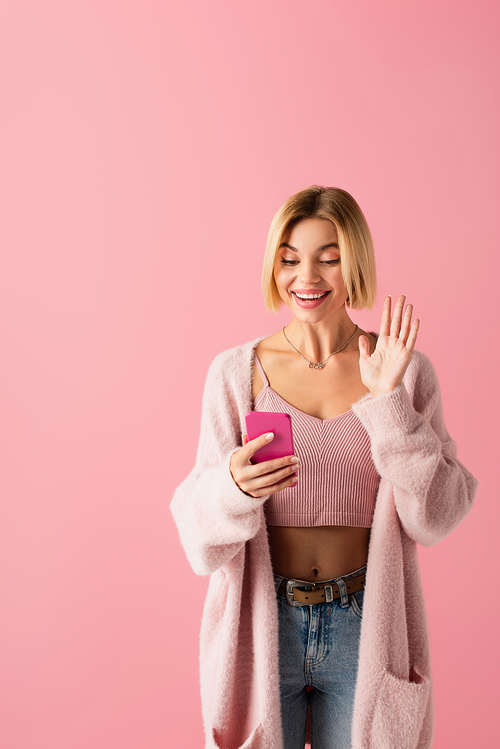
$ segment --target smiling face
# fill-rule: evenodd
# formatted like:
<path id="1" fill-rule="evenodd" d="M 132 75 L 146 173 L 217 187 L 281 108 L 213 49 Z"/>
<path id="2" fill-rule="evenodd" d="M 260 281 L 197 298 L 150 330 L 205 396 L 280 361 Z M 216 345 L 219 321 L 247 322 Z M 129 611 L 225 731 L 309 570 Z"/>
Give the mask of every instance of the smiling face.
<path id="1" fill-rule="evenodd" d="M 277 255 L 274 267 L 274 277 L 279 294 L 284 303 L 289 307 L 296 317 L 304 322 L 318 322 L 327 316 L 344 307 L 348 294 L 343 279 L 340 264 L 340 252 L 336 227 L 329 219 L 308 218 L 300 220 L 284 233 Z"/>

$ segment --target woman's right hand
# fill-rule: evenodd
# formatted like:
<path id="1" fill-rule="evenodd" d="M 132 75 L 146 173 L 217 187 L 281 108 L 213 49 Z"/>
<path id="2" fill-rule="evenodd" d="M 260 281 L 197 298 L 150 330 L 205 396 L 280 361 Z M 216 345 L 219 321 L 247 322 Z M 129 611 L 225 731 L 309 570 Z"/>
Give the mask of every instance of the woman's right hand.
<path id="1" fill-rule="evenodd" d="M 235 482 L 242 491 L 251 496 L 257 498 L 280 491 L 297 483 L 298 458 L 294 455 L 254 464 L 250 460 L 258 449 L 269 443 L 270 439 L 264 434 L 248 442 L 247 434 L 243 434 L 243 447 L 233 453 L 230 463 L 230 471 Z"/>

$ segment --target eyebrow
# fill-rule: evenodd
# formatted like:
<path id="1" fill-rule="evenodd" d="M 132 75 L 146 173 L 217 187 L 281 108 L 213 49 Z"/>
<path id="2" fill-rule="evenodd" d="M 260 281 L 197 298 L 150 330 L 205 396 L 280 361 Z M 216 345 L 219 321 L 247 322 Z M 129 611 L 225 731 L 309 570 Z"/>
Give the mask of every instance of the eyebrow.
<path id="1" fill-rule="evenodd" d="M 318 248 L 317 252 L 321 252 L 332 247 L 337 249 L 340 250 L 338 243 L 334 242 L 332 242 L 322 246 Z M 299 250 L 295 247 L 285 242 L 282 242 L 279 247 L 279 250 L 281 247 L 285 247 L 295 252 L 299 252 Z"/>

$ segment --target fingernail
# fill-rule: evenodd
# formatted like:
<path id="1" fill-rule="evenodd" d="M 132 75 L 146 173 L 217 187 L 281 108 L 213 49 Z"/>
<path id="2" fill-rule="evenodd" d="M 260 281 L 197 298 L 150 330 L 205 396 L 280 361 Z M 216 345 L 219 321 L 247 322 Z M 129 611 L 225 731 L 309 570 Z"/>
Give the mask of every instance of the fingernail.
<path id="1" fill-rule="evenodd" d="M 270 440 L 274 437 L 274 433 L 270 432 L 268 433 L 266 433 L 265 436 L 266 440 Z"/>
<path id="2" fill-rule="evenodd" d="M 295 456 L 291 458 L 290 462 L 293 463 L 299 462 L 299 459 Z"/>

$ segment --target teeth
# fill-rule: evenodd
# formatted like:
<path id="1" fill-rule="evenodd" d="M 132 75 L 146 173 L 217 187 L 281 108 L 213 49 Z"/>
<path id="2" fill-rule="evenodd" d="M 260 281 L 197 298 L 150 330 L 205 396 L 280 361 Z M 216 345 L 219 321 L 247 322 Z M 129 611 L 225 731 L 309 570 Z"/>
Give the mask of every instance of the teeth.
<path id="1" fill-rule="evenodd" d="M 318 299 L 326 295 L 326 292 L 322 293 L 316 294 L 300 294 L 296 293 L 296 296 L 302 300 L 309 300 Z"/>

